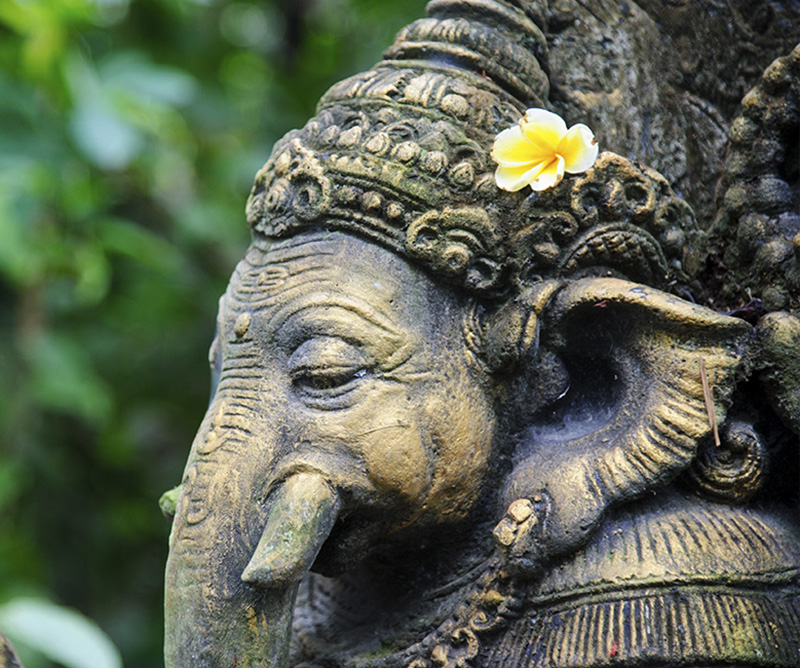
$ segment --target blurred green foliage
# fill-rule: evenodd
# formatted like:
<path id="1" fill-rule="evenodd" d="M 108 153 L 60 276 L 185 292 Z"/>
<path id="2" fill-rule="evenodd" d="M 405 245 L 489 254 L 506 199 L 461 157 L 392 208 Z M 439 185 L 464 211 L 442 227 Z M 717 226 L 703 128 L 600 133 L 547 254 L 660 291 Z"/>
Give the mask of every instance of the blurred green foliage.
<path id="1" fill-rule="evenodd" d="M 249 239 L 242 210 L 255 172 L 268 156 L 272 143 L 288 129 L 302 125 L 329 84 L 374 63 L 400 26 L 423 14 L 424 0 L 0 0 L 0 449 L 0 603 L 31 594 L 73 607 L 97 621 L 121 650 L 127 668 L 161 665 L 162 577 L 169 526 L 156 507 L 160 493 L 179 482 L 184 460 L 208 398 L 206 351 L 212 337 L 217 300 Z"/>
<path id="2" fill-rule="evenodd" d="M 6 634 L 14 637 L 20 660 L 26 668 L 37 668 L 49 660 L 66 668 L 123 668 L 120 653 L 105 633 L 92 621 L 74 610 L 57 605 L 45 599 L 31 598 L 16 598 L 0 606 L 0 626 Z"/>

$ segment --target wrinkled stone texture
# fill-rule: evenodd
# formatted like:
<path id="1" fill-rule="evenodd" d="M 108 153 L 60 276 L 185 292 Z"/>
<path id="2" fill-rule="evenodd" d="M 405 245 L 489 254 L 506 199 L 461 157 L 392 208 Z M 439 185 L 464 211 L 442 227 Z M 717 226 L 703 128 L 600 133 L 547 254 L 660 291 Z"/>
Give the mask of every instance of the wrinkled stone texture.
<path id="1" fill-rule="evenodd" d="M 767 311 L 787 309 L 796 310 L 800 307 L 800 165 L 797 160 L 800 149 L 800 44 L 792 52 L 770 64 L 758 84 L 743 98 L 741 115 L 732 123 L 725 172 L 718 189 L 718 210 L 710 242 L 709 270 L 717 274 L 708 281 L 713 286 L 718 281 L 717 297 L 721 302 L 742 302 L 751 297 L 758 297 Z"/>

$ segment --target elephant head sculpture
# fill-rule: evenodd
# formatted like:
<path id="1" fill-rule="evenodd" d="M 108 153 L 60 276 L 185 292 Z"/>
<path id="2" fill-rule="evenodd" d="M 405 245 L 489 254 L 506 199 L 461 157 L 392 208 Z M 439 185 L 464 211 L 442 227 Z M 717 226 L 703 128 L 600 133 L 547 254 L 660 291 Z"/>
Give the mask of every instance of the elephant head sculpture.
<path id="1" fill-rule="evenodd" d="M 543 192 L 504 192 L 496 186 L 490 152 L 494 136 L 516 122 L 528 106 L 545 106 L 549 86 L 543 6 L 536 2 L 433 0 L 428 17 L 403 29 L 379 66 L 332 87 L 307 125 L 283 138 L 258 176 L 246 210 L 254 239 L 222 299 L 210 360 L 217 382 L 180 485 L 164 502 L 174 518 L 166 576 L 166 662 L 168 667 L 461 666 L 749 665 L 761 656 L 771 666 L 790 666 L 800 642 L 800 551 L 793 523 L 746 505 L 764 486 L 767 451 L 793 439 L 788 430 L 763 436 L 749 418 L 754 390 L 742 390 L 757 368 L 773 378 L 796 337 L 794 316 L 773 319 L 760 328 L 679 298 L 700 267 L 703 236 L 690 209 L 656 171 L 604 152 L 592 167 Z M 687 649 L 676 648 L 667 618 L 697 631 Z M 777 382 L 773 403 L 791 414 L 797 402 Z M 733 617 L 728 629 L 719 619 L 724 605 Z"/>

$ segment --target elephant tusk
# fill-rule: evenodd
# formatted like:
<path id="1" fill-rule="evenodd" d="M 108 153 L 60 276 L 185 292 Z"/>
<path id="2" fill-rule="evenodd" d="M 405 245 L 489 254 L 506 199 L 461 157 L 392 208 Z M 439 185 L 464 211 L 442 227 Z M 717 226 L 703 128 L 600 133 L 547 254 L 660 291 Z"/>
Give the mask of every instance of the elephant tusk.
<path id="1" fill-rule="evenodd" d="M 245 583 L 262 587 L 284 587 L 298 582 L 310 568 L 331 531 L 340 511 L 341 502 L 339 494 L 321 474 L 304 472 L 291 475 L 271 496 L 271 504 L 265 528 L 252 557 L 242 574 L 241 578 Z"/>

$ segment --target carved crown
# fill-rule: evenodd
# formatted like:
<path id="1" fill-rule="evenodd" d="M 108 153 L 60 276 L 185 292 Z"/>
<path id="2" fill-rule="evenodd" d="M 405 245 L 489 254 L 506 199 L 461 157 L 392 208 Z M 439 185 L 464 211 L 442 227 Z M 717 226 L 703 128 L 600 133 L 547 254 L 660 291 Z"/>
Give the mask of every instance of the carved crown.
<path id="1" fill-rule="evenodd" d="M 333 86 L 321 100 L 317 115 L 300 130 L 292 131 L 276 144 L 271 158 L 259 172 L 247 206 L 248 221 L 254 233 L 269 238 L 287 237 L 318 226 L 363 236 L 425 267 L 436 277 L 485 299 L 496 298 L 517 290 L 522 281 L 591 271 L 611 273 L 663 287 L 674 276 L 684 278 L 696 269 L 695 246 L 699 233 L 690 207 L 677 197 L 660 174 L 612 154 L 603 154 L 593 169 L 579 177 L 570 177 L 548 193 L 504 193 L 495 185 L 490 150 L 495 134 L 515 124 L 528 106 L 545 106 L 549 89 L 546 42 L 543 35 L 544 13 L 539 3 L 492 0 L 435 0 L 428 5 L 428 17 L 403 29 L 379 65 Z"/>

